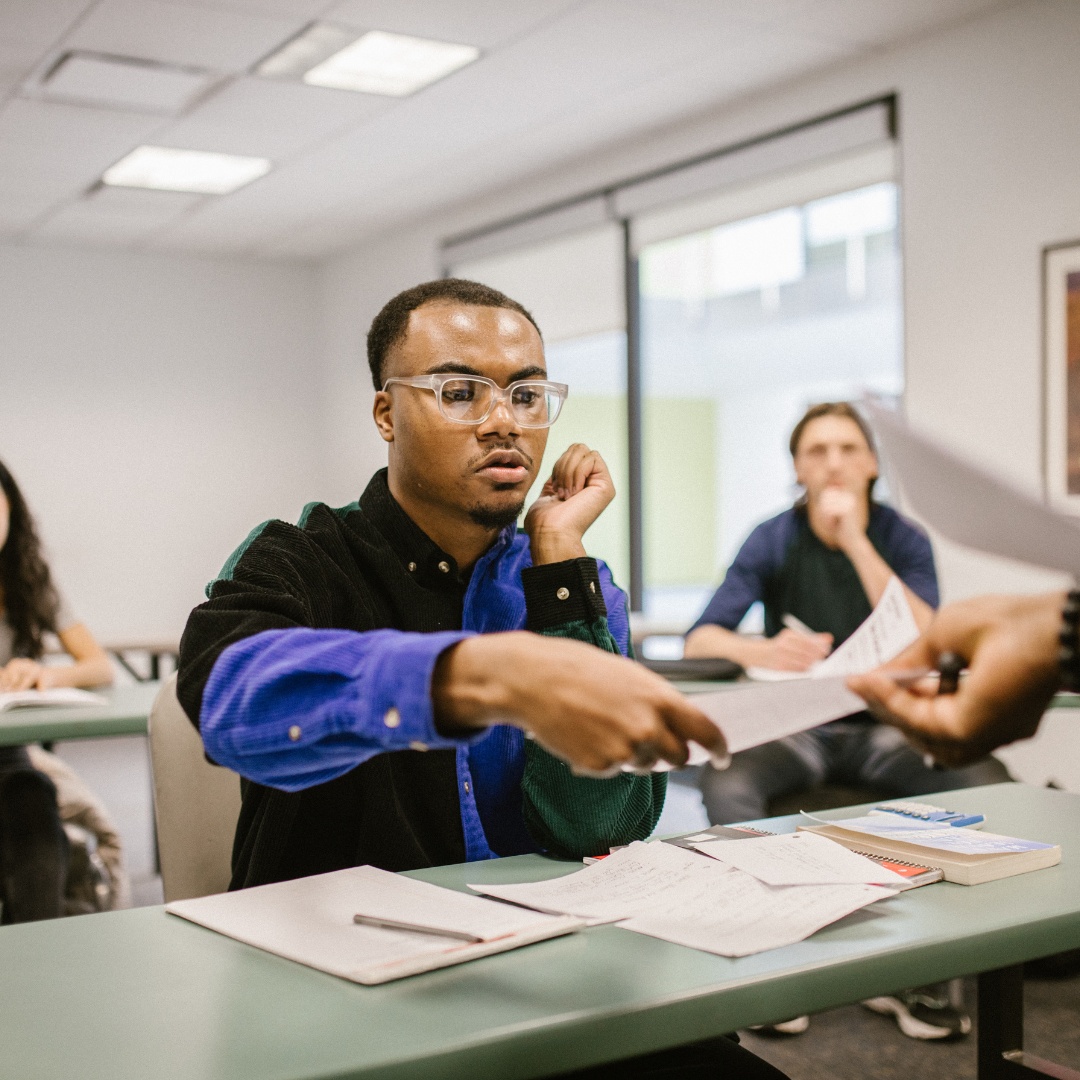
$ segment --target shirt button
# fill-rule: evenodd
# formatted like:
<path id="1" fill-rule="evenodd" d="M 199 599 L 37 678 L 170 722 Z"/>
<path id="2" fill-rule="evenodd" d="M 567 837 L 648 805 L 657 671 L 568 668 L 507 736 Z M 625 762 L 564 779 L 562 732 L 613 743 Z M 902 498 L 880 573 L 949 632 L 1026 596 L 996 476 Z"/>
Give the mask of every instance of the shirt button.
<path id="1" fill-rule="evenodd" d="M 298 725 L 291 725 L 288 730 L 288 736 L 291 741 L 296 742 L 301 738 L 302 730 Z"/>
<path id="2" fill-rule="evenodd" d="M 464 789 L 466 793 L 470 793 L 470 785 L 468 781 L 467 781 L 465 782 L 464 783 Z"/>
<path id="3" fill-rule="evenodd" d="M 556 595 L 559 600 L 565 600 L 569 598 L 570 593 L 568 588 L 564 587 L 561 587 L 557 590 Z"/>
<path id="4" fill-rule="evenodd" d="M 595 582 L 590 582 L 590 593 L 591 591 L 594 595 L 596 591 L 596 586 Z"/>
<path id="5" fill-rule="evenodd" d="M 441 572 L 445 573 L 449 572 L 450 568 L 449 564 L 445 560 L 438 563 L 438 568 Z"/>
<path id="6" fill-rule="evenodd" d="M 408 570 L 411 572 L 415 572 L 417 568 L 417 564 L 411 560 L 408 564 Z"/>
<path id="7" fill-rule="evenodd" d="M 428 745 L 420 741 L 413 740 L 409 745 L 410 749 L 417 751 L 424 752 L 429 749 Z"/>
<path id="8" fill-rule="evenodd" d="M 401 719 L 399 710 L 395 707 L 391 707 L 384 715 L 384 723 L 387 728 L 395 728 L 400 725 Z"/>

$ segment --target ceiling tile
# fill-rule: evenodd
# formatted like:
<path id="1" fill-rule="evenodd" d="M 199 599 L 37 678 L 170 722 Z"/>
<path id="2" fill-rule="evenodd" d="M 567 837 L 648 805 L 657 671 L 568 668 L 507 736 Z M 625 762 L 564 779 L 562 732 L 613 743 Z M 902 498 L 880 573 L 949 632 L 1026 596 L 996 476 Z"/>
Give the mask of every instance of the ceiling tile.
<path id="1" fill-rule="evenodd" d="M 581 0 L 531 0 L 527 3 L 495 0 L 341 0 L 323 15 L 327 21 L 342 22 L 362 30 L 377 29 L 459 43 L 470 44 L 490 49 L 532 30 L 570 9 L 581 5 Z"/>
<path id="2" fill-rule="evenodd" d="M 63 239 L 112 244 L 126 244 L 142 240 L 197 204 L 201 197 L 194 195 L 109 188 L 101 188 L 87 196 L 62 206 L 37 225 L 31 234 L 32 238 Z"/>
<path id="3" fill-rule="evenodd" d="M 83 12 L 93 6 L 94 0 L 4 0 L 0 5 L 0 41 L 10 44 L 20 44 L 42 51 L 51 48 Z"/>
<path id="4" fill-rule="evenodd" d="M 178 214 L 191 209 L 207 197 L 199 194 L 121 187 L 102 185 L 88 194 L 76 204 L 88 213 L 135 216 L 151 219 L 158 222 L 168 221 Z"/>
<path id="5" fill-rule="evenodd" d="M 940 27 L 1001 5 L 1007 0 L 905 0 L 901 3 L 868 4 L 863 0 L 726 0 L 726 6 L 733 16 L 745 21 L 769 26 L 785 36 L 797 36 L 867 46 L 895 43 L 918 34 L 932 27 Z"/>
<path id="6" fill-rule="evenodd" d="M 189 6 L 214 8 L 258 15 L 276 16 L 309 20 L 318 17 L 334 5 L 335 0 L 183 0 Z"/>
<path id="7" fill-rule="evenodd" d="M 51 217 L 30 234 L 30 239 L 74 243 L 88 243 L 98 245 L 130 247 L 139 244 L 159 228 L 161 223 L 136 216 L 99 214 L 85 214 L 74 208 L 66 208 Z"/>
<path id="8" fill-rule="evenodd" d="M 37 219 L 41 218 L 65 197 L 65 193 L 47 188 L 28 188 L 20 185 L 10 186 L 0 181 L 0 235 L 8 237 L 22 233 L 30 227 Z"/>
<path id="9" fill-rule="evenodd" d="M 154 140 L 161 145 L 266 157 L 276 161 L 323 140 L 362 120 L 390 107 L 387 99 L 308 86 L 304 83 L 255 78 L 240 78 L 202 103 L 187 117 L 163 129 Z"/>
<path id="10" fill-rule="evenodd" d="M 0 40 L 0 94 L 6 94 L 24 82 L 31 73 L 39 58 L 39 52 L 29 46 L 13 44 Z"/>
<path id="11" fill-rule="evenodd" d="M 0 185 L 13 182 L 58 186 L 75 193 L 93 184 L 106 168 L 143 141 L 161 124 L 160 119 L 143 115 L 52 103 L 13 99 L 0 108 Z"/>
<path id="12" fill-rule="evenodd" d="M 207 7 L 196 7 L 153 0 L 103 0 L 64 42 L 66 47 L 227 71 L 245 70 L 298 31 L 304 23 L 304 18 L 269 17 Z"/>

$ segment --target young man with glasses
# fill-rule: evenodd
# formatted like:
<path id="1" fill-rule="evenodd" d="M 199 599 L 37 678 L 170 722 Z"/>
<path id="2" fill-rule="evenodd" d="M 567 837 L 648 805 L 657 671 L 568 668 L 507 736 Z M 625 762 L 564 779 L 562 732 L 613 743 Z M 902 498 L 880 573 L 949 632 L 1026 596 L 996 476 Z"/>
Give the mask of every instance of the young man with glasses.
<path id="1" fill-rule="evenodd" d="M 208 601 L 192 612 L 181 644 L 178 695 L 212 759 L 242 774 L 243 800 L 234 846 L 233 889 L 366 864 L 395 871 L 537 851 L 580 858 L 649 836 L 660 814 L 666 789 L 664 775 L 624 773 L 622 764 L 685 763 L 689 739 L 723 756 L 723 735 L 681 693 L 627 658 L 629 635 L 625 598 L 604 564 L 586 555 L 581 537 L 615 495 L 610 475 L 599 454 L 578 443 L 561 455 L 518 533 L 516 526 L 568 388 L 547 378 L 541 334 L 525 309 L 499 292 L 472 282 L 447 278 L 410 289 L 391 300 L 372 322 L 367 349 L 375 388 L 374 421 L 388 448 L 388 468 L 376 473 L 357 503 L 338 509 L 311 503 L 296 526 L 273 520 L 255 529 L 208 588 Z M 725 1038 L 630 1065 L 619 1076 L 646 1076 L 654 1065 L 670 1076 L 778 1077 L 779 1073 Z"/>

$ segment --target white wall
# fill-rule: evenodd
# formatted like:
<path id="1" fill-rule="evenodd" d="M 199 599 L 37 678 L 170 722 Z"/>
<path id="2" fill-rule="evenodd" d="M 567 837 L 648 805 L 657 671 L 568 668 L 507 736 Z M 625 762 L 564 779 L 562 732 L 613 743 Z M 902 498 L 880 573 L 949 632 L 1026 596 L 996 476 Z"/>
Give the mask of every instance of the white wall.
<path id="1" fill-rule="evenodd" d="M 318 355 L 316 273 L 310 268 L 235 260 L 0 245 L 0 456 L 16 475 L 38 519 L 56 574 L 77 612 L 101 640 L 178 638 L 189 609 L 201 599 L 201 590 L 252 526 L 269 516 L 297 517 L 304 502 L 320 496 L 321 359 Z"/>
<path id="2" fill-rule="evenodd" d="M 833 70 L 823 75 L 578 162 L 511 190 L 495 193 L 443 215 L 399 230 L 327 267 L 326 320 L 340 325 L 342 311 L 371 313 L 399 287 L 433 276 L 441 237 L 716 147 L 894 90 L 900 94 L 902 211 L 905 262 L 907 402 L 910 417 L 1033 488 L 1040 486 L 1040 253 L 1043 245 L 1080 236 L 1080 205 L 1075 178 L 1080 174 L 1080 127 L 1066 118 L 1080 114 L 1080 81 L 1075 78 L 1075 57 L 1080 54 L 1080 5 L 1052 0 L 1025 0 L 944 32 Z M 1054 579 L 1017 565 L 974 556 L 943 544 L 938 549 L 946 595 L 953 598 L 979 591 L 1047 587 Z M 368 473 L 382 458 L 366 443 L 359 448 L 352 430 L 339 429 L 338 437 L 354 456 L 350 467 Z M 347 370 L 354 341 L 334 356 L 341 370 Z M 351 391 L 365 394 L 360 413 L 368 409 L 369 392 L 360 384 Z"/>

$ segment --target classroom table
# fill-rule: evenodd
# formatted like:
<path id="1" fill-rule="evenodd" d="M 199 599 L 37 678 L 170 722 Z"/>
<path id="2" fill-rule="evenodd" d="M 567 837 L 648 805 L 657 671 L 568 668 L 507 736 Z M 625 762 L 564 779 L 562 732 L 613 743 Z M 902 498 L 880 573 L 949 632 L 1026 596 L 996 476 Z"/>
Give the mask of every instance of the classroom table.
<path id="1" fill-rule="evenodd" d="M 17 745 L 29 743 L 137 734 L 146 735 L 150 710 L 160 688 L 160 682 L 147 681 L 127 686 L 111 687 L 93 691 L 106 700 L 100 705 L 19 708 L 0 712 L 0 745 Z"/>
<path id="2" fill-rule="evenodd" d="M 27 1080 L 77 1076 L 82 1080 L 140 1080 L 153 1075 L 178 1080 L 303 1080 L 358 1078 L 385 1080 L 510 1080 L 537 1077 L 654 1050 L 954 976 L 980 972 L 980 1080 L 1030 1075 L 1020 1063 L 1020 963 L 1080 945 L 1080 795 L 1010 784 L 964 790 L 963 806 L 986 814 L 991 828 L 1062 844 L 1065 856 L 1059 866 L 970 888 L 942 883 L 905 893 L 853 915 L 794 946 L 736 959 L 719 957 L 608 926 L 377 987 L 355 985 L 247 946 L 151 908 L 0 928 L 0 1074 Z M 447 886 L 541 879 L 579 869 L 579 865 L 526 856 L 415 872 L 415 876 Z M 772 819 L 772 829 L 793 829 L 792 819 Z"/>

